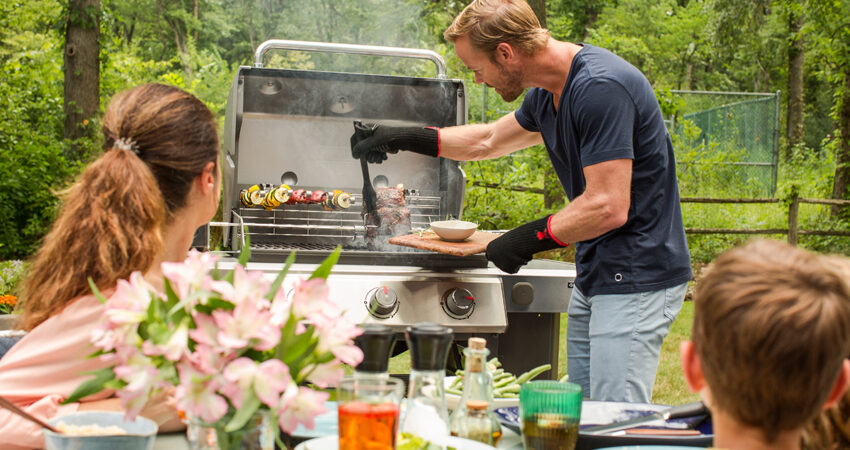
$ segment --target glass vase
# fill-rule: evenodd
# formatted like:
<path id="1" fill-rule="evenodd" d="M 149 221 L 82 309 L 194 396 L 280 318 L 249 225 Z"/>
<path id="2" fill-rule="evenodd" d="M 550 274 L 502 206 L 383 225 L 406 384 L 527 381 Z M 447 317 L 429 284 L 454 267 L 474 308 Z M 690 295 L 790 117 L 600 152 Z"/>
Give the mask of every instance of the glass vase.
<path id="1" fill-rule="evenodd" d="M 246 424 L 242 429 L 231 432 L 224 431 L 226 423 L 207 424 L 197 419 L 190 420 L 187 426 L 187 438 L 190 450 L 274 450 L 275 437 L 268 411 L 258 411 Z"/>

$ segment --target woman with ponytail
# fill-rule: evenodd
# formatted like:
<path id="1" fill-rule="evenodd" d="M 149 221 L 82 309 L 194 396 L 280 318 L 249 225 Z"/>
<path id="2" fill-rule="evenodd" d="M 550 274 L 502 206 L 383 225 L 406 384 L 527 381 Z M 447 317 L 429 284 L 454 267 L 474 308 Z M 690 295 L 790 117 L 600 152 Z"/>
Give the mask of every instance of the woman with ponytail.
<path id="1" fill-rule="evenodd" d="M 32 260 L 21 294 L 22 328 L 29 333 L 0 360 L 0 394 L 43 420 L 78 410 L 121 410 L 120 400 L 107 390 L 75 404 L 61 404 L 86 377 L 85 373 L 107 367 L 100 359 L 87 357 L 96 350 L 90 345 L 91 331 L 100 320 L 105 307 L 92 296 L 89 279 L 108 296 L 119 279 L 126 279 L 133 271 L 142 271 L 153 285 L 161 285 L 161 262 L 184 260 L 192 242 L 194 231 L 213 217 L 218 206 L 220 192 L 219 141 L 213 114 L 200 100 L 178 88 L 151 83 L 116 94 L 106 111 L 102 129 L 105 140 L 103 154 L 83 171 L 76 182 L 63 193 L 63 202 L 55 222 Z M 0 409 L 0 448 L 43 448 L 41 428 Z M 141 414 L 159 423 L 161 432 L 177 429 L 182 426 L 168 394 L 150 401 Z"/>

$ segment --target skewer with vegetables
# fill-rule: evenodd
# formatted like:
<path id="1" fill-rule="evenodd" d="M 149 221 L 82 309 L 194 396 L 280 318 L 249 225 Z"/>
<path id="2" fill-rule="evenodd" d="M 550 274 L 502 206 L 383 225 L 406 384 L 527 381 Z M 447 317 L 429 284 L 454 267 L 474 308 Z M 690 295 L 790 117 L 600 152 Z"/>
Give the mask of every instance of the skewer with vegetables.
<path id="1" fill-rule="evenodd" d="M 339 189 L 329 192 L 318 190 L 293 189 L 285 183 L 277 186 L 270 184 L 262 184 L 243 189 L 240 193 L 240 201 L 246 207 L 262 207 L 269 212 L 283 204 L 321 204 L 325 210 L 331 211 L 335 210 L 348 209 L 352 203 L 352 195 Z"/>

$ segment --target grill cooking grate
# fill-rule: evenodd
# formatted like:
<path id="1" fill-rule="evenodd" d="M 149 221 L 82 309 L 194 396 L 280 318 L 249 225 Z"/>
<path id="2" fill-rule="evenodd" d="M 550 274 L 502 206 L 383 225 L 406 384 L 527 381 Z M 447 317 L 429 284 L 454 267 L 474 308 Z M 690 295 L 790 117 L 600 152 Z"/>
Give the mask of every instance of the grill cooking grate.
<path id="1" fill-rule="evenodd" d="M 268 243 L 262 244 L 253 244 L 252 242 L 251 250 L 281 252 L 294 250 L 331 252 L 335 249 L 334 245 L 315 243 L 301 243 L 279 244 L 272 244 Z"/>
<path id="2" fill-rule="evenodd" d="M 361 213 L 362 207 L 361 196 L 355 195 L 350 209 L 329 211 L 317 204 L 306 204 L 282 205 L 270 211 L 259 208 L 240 208 L 233 212 L 240 230 L 243 226 L 251 240 L 251 249 L 264 253 L 283 253 L 293 250 L 331 252 L 338 244 L 347 249 L 365 249 L 369 246 L 365 239 L 366 229 Z M 418 192 L 411 192 L 406 197 L 406 204 L 411 213 L 411 225 L 413 230 L 428 228 L 431 222 L 440 220 L 440 197 L 422 195 Z M 401 252 L 402 248 L 392 248 L 393 252 Z M 237 234 L 241 236 L 241 231 L 237 230 Z"/>

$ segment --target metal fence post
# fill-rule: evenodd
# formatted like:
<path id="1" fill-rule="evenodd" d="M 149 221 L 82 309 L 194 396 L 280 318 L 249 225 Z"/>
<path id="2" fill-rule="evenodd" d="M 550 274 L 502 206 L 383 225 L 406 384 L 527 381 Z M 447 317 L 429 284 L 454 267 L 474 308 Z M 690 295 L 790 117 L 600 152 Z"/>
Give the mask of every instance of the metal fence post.
<path id="1" fill-rule="evenodd" d="M 771 196 L 775 195 L 777 187 L 778 177 L 779 140 L 780 113 L 781 91 L 777 90 L 774 100 L 775 104 L 775 117 L 774 140 L 772 177 Z"/>
<path id="2" fill-rule="evenodd" d="M 789 207 L 788 222 L 789 229 L 788 230 L 788 240 L 789 244 L 796 246 L 798 242 L 798 221 L 799 201 L 799 197 L 796 193 L 791 196 L 791 202 Z"/>

